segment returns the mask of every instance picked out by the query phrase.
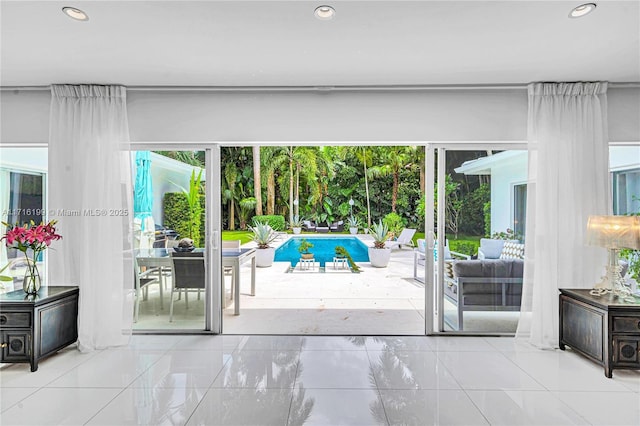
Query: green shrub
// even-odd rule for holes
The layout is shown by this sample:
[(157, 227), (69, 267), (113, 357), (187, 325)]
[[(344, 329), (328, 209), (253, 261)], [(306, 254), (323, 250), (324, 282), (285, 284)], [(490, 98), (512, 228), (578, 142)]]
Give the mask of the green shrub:
[(389, 213), (384, 217), (383, 222), (389, 229), (389, 231), (393, 233), (395, 237), (399, 236), (403, 229), (404, 229), (405, 225), (404, 221), (401, 216), (396, 213)]
[(474, 255), (477, 253), (479, 246), (479, 241), (463, 240), (450, 240), (449, 242), (450, 250), (460, 253), (470, 255)]
[(175, 230), (179, 234), (179, 238), (189, 237), (189, 218), (188, 214), (189, 210), (188, 200), (185, 194), (180, 192), (169, 192), (164, 194), (163, 206), (164, 214), (164, 220), (162, 225), (167, 228)]
[[(189, 237), (189, 207), (186, 195), (181, 192), (170, 192), (164, 194), (163, 206), (164, 218), (162, 225), (169, 229), (175, 230), (179, 234), (179, 238)], [(201, 206), (201, 219), (198, 225), (199, 229), (199, 240), (196, 236), (193, 243), (198, 247), (203, 247), (205, 239), (205, 200), (202, 196), (199, 201)]]
[(259, 216), (257, 215), (253, 217), (254, 223), (258, 222), (267, 224), (275, 231), (281, 231), (285, 230), (285, 220), (284, 216), (280, 215), (261, 215)]

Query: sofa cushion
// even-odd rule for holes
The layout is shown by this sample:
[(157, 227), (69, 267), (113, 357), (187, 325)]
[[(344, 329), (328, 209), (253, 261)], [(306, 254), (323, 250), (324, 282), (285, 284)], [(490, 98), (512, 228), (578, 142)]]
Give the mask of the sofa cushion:
[(454, 263), (453, 268), (454, 276), (459, 277), (482, 277), (483, 273), (482, 264), (484, 261), (477, 260), (479, 261), (459, 261)]
[(524, 269), (524, 260), (522, 259), (513, 259), (512, 262), (512, 266), (511, 277), (514, 278), (523, 278), (524, 274), (523, 275)]
[(525, 246), (522, 244), (511, 242), (505, 242), (502, 249), (501, 253), (499, 257), (501, 259), (524, 259), (524, 250)]

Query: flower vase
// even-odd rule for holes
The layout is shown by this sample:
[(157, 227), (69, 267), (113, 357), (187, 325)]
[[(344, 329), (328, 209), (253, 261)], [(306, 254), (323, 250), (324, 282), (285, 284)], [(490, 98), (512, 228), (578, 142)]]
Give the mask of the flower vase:
[(41, 286), (41, 280), (37, 266), (34, 264), (32, 265), (28, 265), (27, 270), (24, 277), (23, 284), (23, 288), (24, 292), (30, 295), (34, 295), (37, 294)]

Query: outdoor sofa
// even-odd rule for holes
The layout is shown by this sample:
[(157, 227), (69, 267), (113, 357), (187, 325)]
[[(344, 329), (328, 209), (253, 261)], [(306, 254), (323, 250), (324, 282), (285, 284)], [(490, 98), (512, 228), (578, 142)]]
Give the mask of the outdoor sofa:
[(519, 311), (521, 303), (524, 263), (524, 259), (484, 259), (482, 260), (463, 260), (453, 262), (451, 272), (445, 275), (445, 283), (444, 294), (447, 300), (456, 306), (458, 321), (457, 328), (462, 331), (463, 327), (464, 311)]

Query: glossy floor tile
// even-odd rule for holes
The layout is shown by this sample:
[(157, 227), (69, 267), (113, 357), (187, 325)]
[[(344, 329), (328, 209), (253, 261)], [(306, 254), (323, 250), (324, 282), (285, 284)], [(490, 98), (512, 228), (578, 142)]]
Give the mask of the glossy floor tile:
[(297, 377), (299, 357), (299, 351), (244, 350), (235, 352), (231, 355), (213, 384), (213, 388), (240, 388), (263, 389), (274, 389), (293, 388)]
[(293, 426), (301, 424), (310, 425), (324, 426), (329, 425), (387, 425), (385, 410), (377, 390), (369, 389), (295, 389), (288, 424)]
[[(289, 417), (289, 408), (293, 410), (294, 416), (300, 416), (300, 420), (304, 419), (305, 413), (302, 402), (291, 408), (293, 390), (289, 389), (223, 389), (211, 388), (207, 393), (200, 404), (190, 418), (187, 425), (286, 425)], [(297, 421), (293, 424), (303, 424), (303, 421)]]
[(101, 389), (91, 388), (44, 388), (36, 392), (1, 414), (1, 425), (74, 425), (83, 424), (90, 420), (95, 414), (119, 393), (122, 389), (105, 388)]
[(391, 425), (413, 425), (417, 426), (438, 425), (461, 425), (468, 426), (489, 424), (484, 417), (464, 392), (459, 390), (380, 390), (387, 417)]
[(438, 352), (438, 357), (463, 389), (482, 390), (501, 390), (510, 389), (533, 390), (544, 390), (542, 385), (501, 353), (493, 352)]
[(613, 379), (605, 378), (602, 367), (570, 350), (541, 351), (510, 338), (446, 336), (228, 336), (133, 336), (129, 345), (85, 354), (70, 348), (42, 361), (37, 372), (31, 373), (28, 364), (0, 365), (0, 425), (186, 425), (409, 425), (607, 425), (636, 426), (640, 424), (640, 370), (614, 370)]
[(106, 426), (117, 425), (184, 425), (201, 401), (207, 390), (198, 388), (127, 388), (85, 424), (90, 425), (102, 425)]
[(512, 361), (531, 376), (535, 376), (538, 381), (550, 390), (573, 391), (624, 391), (629, 389), (618, 381), (611, 380), (605, 376), (603, 367), (594, 369), (595, 363), (583, 356), (570, 350), (562, 351), (547, 351), (504, 353)]
[(368, 351), (378, 389), (460, 389), (460, 386), (449, 371), (433, 352), (397, 351)]
[(302, 386), (306, 388), (331, 388), (368, 389), (376, 387), (372, 368), (366, 352), (360, 351), (301, 351), (296, 387)]
[(624, 392), (555, 392), (558, 398), (580, 414), (588, 422), (593, 425), (612, 426), (635, 426), (640, 425), (640, 398), (636, 393), (635, 395)]
[(563, 425), (585, 425), (589, 424), (581, 415), (559, 399), (556, 395), (545, 391), (521, 391), (468, 391), (467, 393), (475, 405), (492, 425), (516, 426), (521, 425), (546, 425), (550, 426)]

